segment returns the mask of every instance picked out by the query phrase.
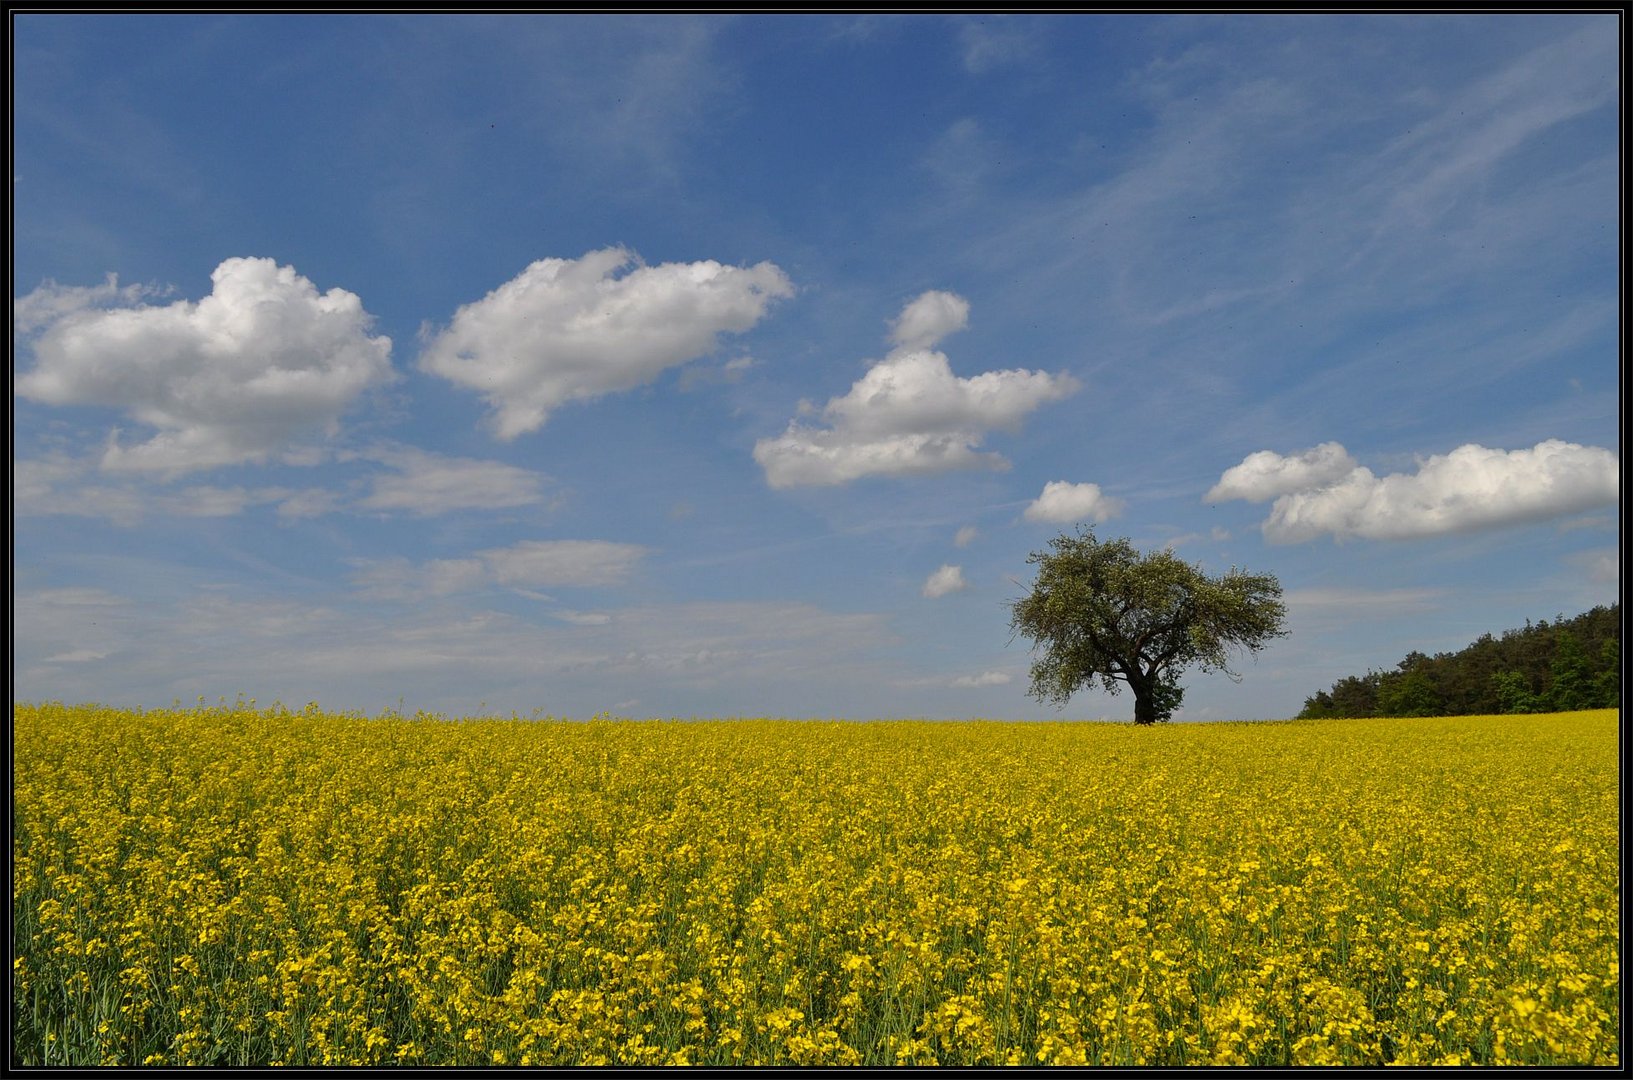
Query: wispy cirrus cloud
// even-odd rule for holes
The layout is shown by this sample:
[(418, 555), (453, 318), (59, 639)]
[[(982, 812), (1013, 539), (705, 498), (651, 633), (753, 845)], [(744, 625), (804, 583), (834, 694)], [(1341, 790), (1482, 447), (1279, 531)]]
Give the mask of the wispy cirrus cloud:
[(86, 480), (89, 470), (85, 462), (59, 456), (15, 461), (13, 467), (13, 508), (18, 517), (66, 516), (101, 519), (129, 529), (149, 519), (170, 517), (232, 517), (258, 505), (277, 504), (281, 507), (300, 494), (288, 488), (273, 486), (248, 488), (241, 486), (193, 485), (178, 487), (158, 487), (122, 478), (109, 483)]
[(372, 613), (326, 603), (214, 590), (193, 591), (166, 604), (144, 604), (102, 589), (26, 590), (16, 597), (16, 616), (32, 628), (17, 652), (18, 694), (37, 697), (69, 668), (84, 700), (171, 700), (236, 688), (267, 703), (276, 695), (291, 703), (316, 698), (331, 708), (383, 708), (407, 697), (409, 705), (473, 711), (460, 680), (478, 673), (489, 707), (584, 715), (607, 704), (607, 680), (638, 680), (672, 706), (679, 691), (705, 684), (761, 693), (789, 682), (818, 685), (836, 670), (871, 671), (876, 651), (892, 641), (883, 615), (831, 611), (795, 602), (691, 602), (617, 609), (600, 618), (565, 618), (570, 612), (542, 612), (545, 623), (503, 612), (448, 605)]
[(998, 671), (986, 671), (976, 675), (955, 677), (949, 684), (956, 688), (978, 688), (1007, 685), (1014, 680), (1009, 673)]
[(650, 551), (641, 545), (593, 540), (553, 540), (549, 541), (522, 541), (507, 547), (484, 550), (469, 557), (415, 562), (404, 558), (354, 559), (352, 583), (365, 598), (380, 600), (408, 600), (446, 596), (496, 586), (519, 591), (560, 587), (579, 588), (622, 585)]
[(1043, 25), (1038, 20), (1009, 18), (998, 16), (983, 16), (964, 21), (958, 30), (964, 68), (972, 74), (983, 74), (999, 68), (1028, 62), (1041, 52), (1045, 36)]
[(1288, 608), (1295, 613), (1311, 613), (1350, 617), (1390, 618), (1402, 615), (1434, 611), (1449, 597), (1449, 590), (1437, 587), (1378, 589), (1351, 587), (1312, 587), (1288, 590), (1283, 598)]
[(1620, 551), (1614, 547), (1604, 547), (1573, 553), (1567, 557), (1567, 562), (1585, 575), (1589, 582), (1598, 585), (1619, 585), (1620, 577)]
[(372, 476), (370, 493), (356, 503), (364, 511), (399, 511), (422, 517), (467, 510), (518, 508), (543, 503), (545, 476), (500, 462), (447, 456), (407, 446), (378, 446), (355, 456), (385, 465), (391, 472)]
[[(332, 456), (340, 463), (371, 461), (389, 470), (371, 473), (338, 487), (174, 485), (154, 481), (148, 473), (98, 475), (94, 462), (61, 454), (15, 461), (13, 467), (15, 512), (25, 516), (74, 516), (103, 519), (127, 528), (157, 517), (230, 517), (262, 505), (274, 504), (279, 518), (287, 522), (339, 513), (398, 514), (427, 517), (461, 512), (510, 509), (547, 504), (548, 476), (499, 462), (447, 456), (399, 444), (384, 444), (360, 451), (343, 450)], [(328, 460), (321, 455), (295, 464), (310, 467)]]

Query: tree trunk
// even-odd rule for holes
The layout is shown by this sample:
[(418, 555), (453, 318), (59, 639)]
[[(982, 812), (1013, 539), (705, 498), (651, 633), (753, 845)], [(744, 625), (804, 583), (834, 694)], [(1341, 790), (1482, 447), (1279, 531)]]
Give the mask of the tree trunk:
[(1130, 679), (1129, 684), (1135, 698), (1135, 711), (1134, 722), (1138, 725), (1154, 725), (1157, 721), (1157, 706), (1154, 693), (1156, 685), (1156, 679), (1136, 681)]

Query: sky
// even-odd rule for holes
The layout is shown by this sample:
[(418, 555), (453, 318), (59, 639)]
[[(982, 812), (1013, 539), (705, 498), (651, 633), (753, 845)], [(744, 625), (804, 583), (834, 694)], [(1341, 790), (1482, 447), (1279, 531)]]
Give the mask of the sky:
[(1616, 15), (675, 15), (23, 15), (13, 19), (13, 699), (153, 708), (225, 697), (343, 710), (572, 717), (1131, 718), (1133, 698), (1087, 688), (1060, 709), (1029, 697), (1030, 643), (1008, 627), (1049, 539), (1082, 527), (1199, 565), (1277, 575), (1289, 632), (1227, 673), (1189, 673), (1180, 721), (1288, 717), (1337, 679), (1619, 599), (1619, 24)]

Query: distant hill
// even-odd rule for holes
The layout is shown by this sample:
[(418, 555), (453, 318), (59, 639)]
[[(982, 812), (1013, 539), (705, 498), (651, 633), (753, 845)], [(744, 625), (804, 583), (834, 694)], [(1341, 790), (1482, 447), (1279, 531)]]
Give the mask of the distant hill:
[(1598, 607), (1568, 620), (1561, 616), (1551, 624), (1545, 620), (1495, 636), (1487, 633), (1461, 651), (1430, 656), (1414, 651), (1401, 660), (1393, 671), (1371, 671), (1361, 676), (1348, 676), (1306, 700), (1298, 718), (1464, 715), (1556, 711), (1619, 706), (1619, 604)]

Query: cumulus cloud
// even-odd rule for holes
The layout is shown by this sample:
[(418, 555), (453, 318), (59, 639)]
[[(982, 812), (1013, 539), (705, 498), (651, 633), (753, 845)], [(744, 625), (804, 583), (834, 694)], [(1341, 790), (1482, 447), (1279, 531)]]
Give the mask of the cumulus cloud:
[(967, 547), (978, 535), (978, 530), (973, 526), (962, 526), (956, 533), (953, 540), (954, 547), (961, 549)]
[(1102, 521), (1118, 516), (1124, 508), (1122, 501), (1106, 496), (1095, 483), (1048, 482), (1039, 497), (1026, 508), (1023, 515), (1026, 520), (1040, 522)]
[(268, 258), (231, 258), (215, 268), (211, 294), (196, 303), (184, 300), (160, 307), (141, 303), (142, 291), (119, 290), (113, 278), (102, 288), (75, 292), (50, 283), (14, 304), (31, 326), (42, 331), (32, 345), (36, 366), (16, 379), (16, 392), (48, 405), (91, 405), (117, 408), (158, 432), (147, 441), (124, 447), (113, 432), (102, 460), (103, 468), (179, 473), (222, 465), (261, 462), (300, 435), (337, 431), (340, 416), (364, 390), (391, 379), (390, 338), (368, 334), (373, 321), (355, 294), (336, 288), (320, 294), (310, 280)]
[(1005, 685), (1012, 681), (1012, 676), (1006, 673), (997, 671), (988, 671), (974, 676), (964, 676), (956, 678), (952, 681), (951, 685), (957, 688), (977, 688), (1001, 685)]
[(523, 541), (509, 547), (482, 551), (469, 558), (432, 560), (418, 563), (402, 558), (352, 560), (356, 570), (351, 581), (367, 598), (385, 600), (411, 600), (452, 595), (498, 585), (544, 600), (551, 598), (530, 591), (542, 587), (585, 587), (623, 584), (649, 550), (639, 545), (599, 541), (563, 540), (559, 541)]
[[(1278, 494), (1261, 531), (1270, 542), (1297, 543), (1328, 533), (1335, 538), (1409, 539), (1522, 524), (1580, 512), (1615, 503), (1619, 494), (1619, 459), (1613, 451), (1549, 439), (1531, 448), (1506, 451), (1468, 443), (1446, 454), (1421, 459), (1416, 473), (1379, 476), (1357, 465), (1340, 476), (1325, 475), (1324, 480)], [(1260, 459), (1248, 477), (1278, 476), (1276, 455), (1260, 452), (1242, 463)], [(1262, 501), (1276, 490), (1270, 483), (1254, 488), (1245, 481), (1239, 485)], [(1328, 443), (1330, 460), (1348, 459), (1340, 446)], [(1308, 451), (1299, 459), (1310, 459), (1316, 451)]]
[(543, 500), (541, 475), (499, 462), (444, 456), (408, 447), (379, 448), (358, 456), (386, 465), (393, 473), (373, 477), (371, 493), (359, 503), (366, 510), (404, 511), (419, 516), (431, 516), (461, 510), (514, 508), (536, 504)]
[(925, 346), (964, 325), (968, 304), (952, 294), (931, 292), (910, 303), (895, 322), (892, 336), (899, 344), (840, 397), (832, 398), (820, 412), (830, 428), (811, 427), (795, 419), (781, 436), (757, 441), (753, 454), (773, 488), (841, 484), (869, 475), (903, 475), (972, 468), (1005, 468), (1008, 463), (998, 454), (977, 451), (989, 429), (1017, 430), (1026, 415), (1044, 403), (1070, 396), (1080, 385), (1069, 375), (1017, 369), (988, 372), (967, 378), (954, 376), (946, 356)]
[(953, 293), (942, 291), (928, 291), (909, 303), (893, 323), (889, 340), (899, 348), (910, 351), (928, 349), (950, 334), (967, 327), (969, 306), (967, 301)]
[(772, 300), (793, 295), (793, 286), (783, 271), (768, 261), (744, 269), (709, 261), (646, 266), (628, 250), (618, 247), (591, 252), (578, 259), (543, 258), (481, 300), (459, 307), (448, 327), (428, 336), (420, 368), (481, 393), (492, 410), (497, 437), (508, 440), (543, 427), (552, 411), (569, 401), (586, 401), (651, 382), (665, 370), (713, 351), (719, 333), (747, 331), (761, 319)]
[(1283, 456), (1270, 451), (1252, 453), (1240, 464), (1227, 470), (1203, 498), (1205, 502), (1213, 503), (1236, 499), (1263, 501), (1283, 495), (1319, 487), (1347, 477), (1358, 465), (1338, 442), (1328, 442), (1295, 455)]
[(108, 273), (102, 286), (63, 286), (49, 279), (28, 295), (14, 300), (13, 334), (19, 336), (31, 335), (70, 316), (88, 311), (139, 305), (145, 297), (159, 294), (165, 291), (152, 286), (136, 285), (119, 287), (117, 274)]
[(965, 589), (967, 585), (959, 566), (945, 564), (929, 576), (922, 588), (922, 594), (928, 598), (938, 598), (947, 594)]

